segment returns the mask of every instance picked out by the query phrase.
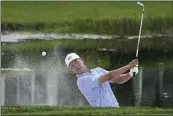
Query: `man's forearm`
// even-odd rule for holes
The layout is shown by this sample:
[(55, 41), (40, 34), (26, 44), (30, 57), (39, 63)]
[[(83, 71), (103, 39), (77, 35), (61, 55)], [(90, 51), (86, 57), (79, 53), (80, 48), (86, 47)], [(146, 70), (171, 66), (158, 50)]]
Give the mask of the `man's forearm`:
[(115, 70), (110, 71), (110, 77), (111, 79), (116, 78), (121, 76), (119, 75), (121, 75), (125, 72), (130, 69), (129, 65), (127, 65), (125, 66)]
[(128, 72), (127, 74), (123, 74), (118, 77), (112, 79), (112, 82), (115, 83), (122, 84), (126, 82), (130, 79), (132, 78)]
[[(127, 65), (118, 69), (110, 71), (109, 73), (102, 75), (99, 77), (99, 84), (101, 84), (109, 80), (113, 80), (111, 79), (117, 80), (115, 79), (121, 76), (121, 75), (132, 68), (133, 68), (138, 64), (138, 60), (136, 59), (134, 60), (133, 60)], [(122, 78), (123, 81), (120, 82), (125, 82), (130, 79), (130, 77), (126, 77), (128, 78), (123, 80)]]
[(114, 80), (119, 77), (121, 76), (119, 75), (121, 75), (125, 72), (131, 68), (127, 65), (125, 66), (115, 70), (113, 70), (106, 74), (101, 76), (99, 79), (99, 84), (101, 84), (105, 82), (106, 81), (114, 79)]

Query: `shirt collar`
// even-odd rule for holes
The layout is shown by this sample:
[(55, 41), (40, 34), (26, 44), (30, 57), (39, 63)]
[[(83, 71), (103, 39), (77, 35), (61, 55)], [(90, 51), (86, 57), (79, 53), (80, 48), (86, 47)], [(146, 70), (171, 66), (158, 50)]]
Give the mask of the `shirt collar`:
[(78, 77), (78, 78), (85, 75), (91, 74), (93, 71), (92, 69), (87, 69), (89, 70), (83, 73), (79, 73), (75, 75)]

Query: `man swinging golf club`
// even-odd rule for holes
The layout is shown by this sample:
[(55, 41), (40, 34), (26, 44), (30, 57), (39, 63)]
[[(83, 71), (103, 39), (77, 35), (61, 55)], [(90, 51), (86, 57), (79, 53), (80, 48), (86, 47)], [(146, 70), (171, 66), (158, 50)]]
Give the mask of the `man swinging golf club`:
[[(110, 71), (108, 71), (104, 69), (99, 67), (92, 69), (87, 69), (86, 65), (85, 65), (83, 60), (75, 53), (71, 53), (67, 55), (65, 59), (65, 62), (70, 71), (72, 71), (78, 77), (77, 82), (78, 87), (81, 92), (85, 97), (91, 106), (108, 107), (119, 107), (119, 104), (116, 98), (113, 93), (109, 83), (113, 83), (122, 84), (126, 82), (131, 78), (133, 77), (133, 73), (134, 74), (136, 75), (138, 72), (138, 68), (135, 67), (138, 65), (138, 60), (136, 59), (132, 60), (130, 63), (125, 66), (121, 67), (121, 68)], [(130, 72), (125, 74), (124, 73), (129, 70), (130, 70)]]

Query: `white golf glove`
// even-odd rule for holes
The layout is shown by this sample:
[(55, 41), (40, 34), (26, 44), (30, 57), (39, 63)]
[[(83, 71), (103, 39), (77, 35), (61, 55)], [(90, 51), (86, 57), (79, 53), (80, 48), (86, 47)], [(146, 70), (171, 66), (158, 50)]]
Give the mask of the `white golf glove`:
[(135, 67), (129, 70), (131, 71), (129, 73), (131, 77), (133, 77), (133, 73), (135, 73), (135, 77), (138, 73), (138, 66)]

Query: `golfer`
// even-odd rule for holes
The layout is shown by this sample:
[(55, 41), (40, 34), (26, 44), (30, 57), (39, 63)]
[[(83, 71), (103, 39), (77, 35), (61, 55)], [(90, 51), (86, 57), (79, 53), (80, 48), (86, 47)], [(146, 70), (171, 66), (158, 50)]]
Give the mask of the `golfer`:
[[(108, 107), (119, 107), (119, 104), (111, 88), (109, 83), (113, 83), (122, 84), (126, 82), (133, 77), (133, 73), (134, 71), (136, 75), (138, 72), (138, 67), (137, 70), (134, 70), (134, 66), (135, 68), (137, 64), (138, 66), (138, 60), (136, 59), (132, 60), (130, 63), (125, 66), (121, 67), (121, 68), (110, 71), (108, 71), (104, 69), (99, 67), (92, 69), (87, 69), (86, 65), (85, 65), (83, 60), (75, 53), (71, 53), (67, 55), (65, 59), (65, 62), (70, 71), (77, 75), (77, 83), (78, 87), (81, 92), (85, 97), (91, 106)], [(130, 72), (125, 74), (124, 73), (129, 70), (130, 70)]]

